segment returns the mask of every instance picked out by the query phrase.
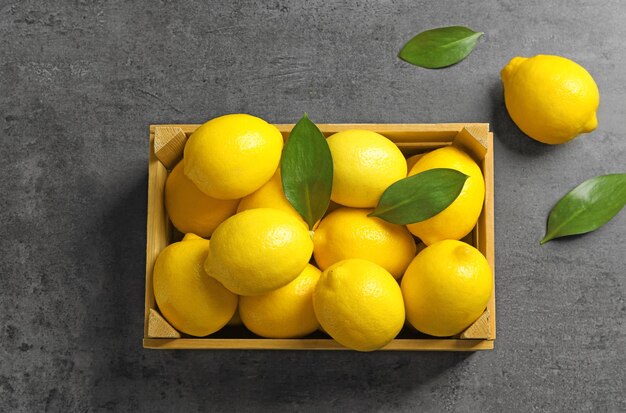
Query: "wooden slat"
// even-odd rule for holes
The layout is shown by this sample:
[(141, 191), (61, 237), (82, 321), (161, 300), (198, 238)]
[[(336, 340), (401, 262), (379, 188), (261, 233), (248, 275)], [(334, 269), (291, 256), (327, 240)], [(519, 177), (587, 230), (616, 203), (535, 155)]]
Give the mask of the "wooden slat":
[[(278, 350), (349, 350), (333, 340), (329, 339), (211, 339), (155, 339), (145, 338), (143, 342), (144, 348), (159, 349), (182, 349), (193, 350), (212, 349), (216, 350), (235, 349)], [(465, 351), (488, 350), (493, 349), (493, 341), (485, 340), (434, 339), (399, 339), (393, 341), (378, 351)]]
[(494, 279), (493, 284), (492, 294), (489, 302), (487, 308), (490, 314), (489, 319), (490, 334), (489, 339), (496, 340), (496, 312), (495, 267), (494, 208), (494, 164), (493, 141), (493, 133), (488, 133), (488, 140), (489, 149), (485, 157), (483, 165), (482, 164), (486, 190), (485, 203), (482, 214), (483, 218), (479, 233), (477, 238), (481, 240), (479, 248), (486, 258), (491, 268)]
[[(410, 142), (416, 140), (420, 141), (442, 142), (451, 141), (458, 132), (465, 127), (469, 127), (476, 131), (487, 131), (488, 124), (480, 123), (458, 123), (436, 124), (356, 124), (317, 124), (320, 130), (326, 135), (350, 129), (365, 129), (380, 133), (386, 136), (394, 142)], [(164, 124), (162, 125), (150, 125), (150, 132), (153, 133), (157, 127), (178, 127), (182, 129), (187, 136), (194, 132), (201, 124)], [(274, 124), (284, 136), (288, 135), (295, 124)]]
[(406, 148), (414, 148), (428, 150), (432, 150), (443, 147), (452, 145), (450, 142), (395, 142), (397, 146), (401, 149)]
[(153, 293), (152, 282), (152, 276), (154, 264), (160, 251), (166, 247), (170, 239), (171, 229), (166, 213), (163, 198), (167, 175), (167, 171), (163, 164), (157, 159), (154, 150), (154, 135), (150, 134), (150, 144), (148, 188), (147, 225), (146, 268), (145, 314), (144, 331), (144, 337), (148, 336), (149, 316), (150, 310), (156, 307)]

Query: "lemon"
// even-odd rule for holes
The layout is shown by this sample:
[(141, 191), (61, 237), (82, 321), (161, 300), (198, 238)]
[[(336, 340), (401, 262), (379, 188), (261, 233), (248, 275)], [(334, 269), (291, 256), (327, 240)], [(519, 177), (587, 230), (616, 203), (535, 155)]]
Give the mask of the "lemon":
[(210, 197), (199, 190), (190, 180), (185, 177), (182, 163), (178, 163), (167, 178), (165, 189), (165, 204), (168, 215), (174, 226), (182, 233), (193, 233), (203, 237), (209, 237), (218, 225), (227, 218), (235, 214), (239, 200), (220, 200)]
[(184, 150), (184, 173), (202, 192), (216, 199), (236, 199), (241, 198), (255, 191), (265, 184), (274, 174), (279, 164), (283, 143), (282, 135), (277, 128), (261, 119), (247, 114), (231, 114), (212, 119), (201, 126), (189, 137)]
[(523, 132), (535, 140), (548, 144), (560, 144), (568, 141), (580, 134), (592, 131), (597, 127), (596, 111), (599, 104), (599, 91), (593, 78), (583, 67), (564, 57), (549, 55), (539, 55), (529, 58), (515, 57), (500, 71), (504, 87), (505, 104), (512, 119)]
[(357, 209), (344, 207), (335, 210), (322, 219), (314, 234), (314, 257), (316, 262), (322, 270), (339, 261), (350, 258), (358, 258), (370, 260), (386, 269), (396, 279), (400, 277), (415, 255), (416, 249), (415, 241), (406, 227), (389, 223), (379, 218), (366, 216), (373, 209)]
[(424, 155), (417, 161), (409, 173), (409, 176), (428, 170), (436, 168), (448, 168), (457, 170), (469, 176), (456, 200), (440, 213), (426, 220), (416, 223), (407, 225), (409, 231), (419, 238), (427, 245), (446, 239), (452, 239), (459, 240), (472, 231), (482, 210), (485, 194), (484, 178), (480, 169), (470, 156), (454, 146), (450, 146), (435, 150)]
[(330, 136), (327, 140), (333, 160), (333, 182), (331, 198), (334, 202), (346, 206), (362, 208), (375, 207), (385, 189), (395, 182), (405, 177), (407, 172), (406, 160), (401, 152), (395, 144), (385, 137), (375, 132), (364, 130), (346, 130)]
[(369, 261), (361, 259), (348, 259), (339, 262), (324, 270), (313, 294), (313, 305), (316, 316), (324, 331), (342, 345), (360, 351), (371, 351), (382, 347), (394, 339), (404, 325), (405, 315), (402, 293), (396, 280), (382, 267)]
[(296, 278), (308, 263), (312, 255), (313, 243), (309, 233), (299, 220), (289, 213), (279, 210), (267, 208), (258, 208), (244, 211), (225, 220), (214, 232), (211, 239), (211, 247), (204, 267), (207, 272), (231, 291), (240, 295), (260, 295), (284, 286)]
[(474, 322), (484, 311), (492, 292), (493, 284), (492, 272), (486, 259), (477, 249), (463, 242), (454, 240), (444, 240), (427, 247), (418, 254), (408, 267), (401, 283), (407, 319), (411, 325), (421, 332), (434, 336), (445, 337), (460, 333)]
[(153, 274), (153, 287), (155, 299), (162, 314), (173, 327), (182, 332), (191, 335), (201, 337), (214, 333), (226, 325), (233, 316), (237, 307), (238, 298), (221, 284), (206, 273), (202, 266), (207, 256), (209, 249), (209, 241), (192, 234), (187, 234), (181, 242), (174, 243), (165, 248), (159, 255), (155, 263)]
[(258, 208), (269, 208), (281, 210), (287, 212), (298, 219), (305, 224), (304, 220), (301, 216), (293, 207), (286, 197), (283, 190), (280, 169), (278, 169), (272, 178), (263, 186), (253, 193), (243, 198), (239, 204), (236, 212), (241, 212), (246, 210)]
[(253, 296), (244, 296), (240, 298), (239, 309), (241, 319), (246, 327), (257, 335), (268, 338), (293, 338), (307, 335), (317, 330), (319, 326), (313, 308), (312, 295), (321, 273), (319, 269), (309, 264), (304, 269), (295, 280), (280, 288), (263, 295)]

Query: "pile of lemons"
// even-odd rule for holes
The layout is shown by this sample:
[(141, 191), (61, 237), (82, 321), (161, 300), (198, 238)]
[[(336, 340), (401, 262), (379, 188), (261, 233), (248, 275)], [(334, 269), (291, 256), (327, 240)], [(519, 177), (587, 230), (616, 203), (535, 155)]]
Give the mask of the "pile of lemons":
[[(277, 129), (260, 118), (243, 114), (231, 114), (210, 120), (193, 133), (186, 144), (183, 159), (170, 173), (165, 187), (165, 204), (171, 222), (186, 237), (162, 250), (155, 264), (153, 279), (154, 294), (161, 313), (178, 331), (201, 338), (218, 331), (236, 317), (253, 333), (266, 338), (292, 338), (305, 336), (320, 329), (343, 345), (361, 351), (371, 351), (384, 346), (396, 337), (406, 322), (423, 333), (443, 337), (459, 334), (482, 314), (492, 293), (492, 273), (486, 259), (477, 249), (459, 240), (472, 231), (481, 212), (485, 194), (484, 180), (480, 167), (466, 154), (452, 145), (409, 159), (410, 171), (404, 156), (395, 144), (382, 135), (367, 130), (350, 130), (337, 133), (327, 138), (334, 167), (331, 208), (311, 231), (284, 195), (279, 167), (284, 138)], [(448, 208), (428, 220), (406, 226), (396, 225), (368, 215), (377, 204), (384, 190), (398, 180), (434, 168), (453, 168), (469, 176), (459, 196)]]

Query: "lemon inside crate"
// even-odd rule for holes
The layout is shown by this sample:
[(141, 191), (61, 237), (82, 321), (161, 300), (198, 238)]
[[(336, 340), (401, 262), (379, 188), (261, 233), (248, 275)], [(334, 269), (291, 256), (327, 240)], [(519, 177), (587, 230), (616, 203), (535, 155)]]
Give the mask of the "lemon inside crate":
[[(155, 260), (161, 250), (171, 243), (182, 239), (183, 235), (174, 228), (169, 221), (163, 203), (165, 181), (170, 170), (180, 161), (186, 140), (199, 125), (152, 125), (150, 129), (150, 144), (147, 235), (145, 319), (143, 344), (145, 348), (164, 349), (283, 349), (324, 350), (345, 349), (323, 332), (318, 331), (306, 337), (295, 339), (268, 339), (258, 337), (241, 325), (228, 325), (212, 335), (202, 338), (192, 337), (175, 331), (159, 313), (152, 290), (152, 272)], [(456, 145), (471, 156), (478, 164), (485, 179), (485, 200), (482, 212), (474, 229), (462, 241), (474, 246), (486, 257), (495, 276), (494, 260), (493, 179), (493, 137), (488, 124), (475, 123), (471, 124), (451, 123), (447, 124), (321, 124), (317, 125), (325, 136), (348, 129), (366, 129), (382, 134), (394, 142), (407, 158), (450, 145)], [(483, 315), (458, 336), (447, 338), (436, 338), (419, 332), (406, 324), (397, 337), (381, 350), (440, 351), (465, 351), (488, 350), (493, 348), (495, 337), (495, 282), (490, 300)], [(292, 123), (275, 125), (286, 139), (293, 127)], [(418, 252), (423, 245), (418, 239)]]

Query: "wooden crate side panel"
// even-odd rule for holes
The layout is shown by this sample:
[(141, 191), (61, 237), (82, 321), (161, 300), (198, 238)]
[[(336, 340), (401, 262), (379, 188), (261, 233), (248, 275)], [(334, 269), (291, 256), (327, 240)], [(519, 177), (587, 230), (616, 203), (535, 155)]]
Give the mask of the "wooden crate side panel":
[[(452, 144), (470, 155), (479, 164), (485, 180), (485, 198), (481, 214), (472, 232), (461, 240), (476, 247), (486, 257), (492, 269), (492, 260), (488, 255), (489, 248), (493, 249), (493, 236), (489, 237), (487, 228), (493, 227), (493, 191), (487, 181), (493, 182), (493, 171), (492, 140), (490, 140), (490, 133), (474, 127), (465, 127), (454, 138)], [(495, 297), (493, 291), (486, 309), (482, 316), (478, 319), (462, 333), (458, 336), (462, 339), (491, 339), (494, 334), (492, 320), (495, 316)], [(488, 159), (488, 151), (491, 157)]]
[(495, 275), (495, 239), (494, 200), (495, 196), (494, 187), (494, 162), (493, 139), (493, 133), (488, 133), (489, 145), (489, 150), (485, 158), (483, 167), (485, 172), (486, 194), (486, 198), (484, 212), (485, 217), (484, 222), (481, 228), (482, 232), (479, 236), (485, 241), (481, 246), (491, 268), (494, 279), (491, 297), (487, 307), (490, 313), (489, 322), (490, 330), (491, 334), (489, 340), (496, 340), (496, 293), (495, 286), (496, 282)]
[(488, 133), (489, 149), (480, 165), (485, 179), (485, 199), (482, 212), (480, 216), (475, 229), (476, 233), (475, 246), (486, 258), (494, 275), (494, 279), (492, 293), (487, 308), (490, 315), (488, 320), (490, 333), (489, 340), (495, 340), (496, 334), (496, 326), (495, 322), (496, 318), (495, 297), (495, 266), (494, 243), (494, 182), (493, 159), (493, 133)]
[[(280, 350), (351, 350), (330, 339), (186, 339), (147, 339), (143, 340), (144, 347), (154, 349), (185, 349), (189, 350), (220, 349), (224, 350), (235, 349)], [(402, 339), (393, 341), (380, 350), (387, 351), (465, 351), (488, 350), (493, 349), (493, 342), (488, 340), (431, 339)]]
[[(450, 123), (448, 124), (317, 124), (320, 130), (327, 136), (333, 133), (351, 129), (365, 129), (380, 133), (386, 136), (394, 142), (410, 142), (416, 139), (421, 140), (427, 140), (433, 142), (444, 142), (449, 141), (460, 131), (466, 126), (477, 133), (487, 133), (488, 129), (488, 124), (482, 123)], [(150, 125), (150, 132), (154, 133), (156, 127), (175, 127), (180, 128), (188, 135), (192, 134), (201, 124), (163, 124), (161, 125)], [(274, 124), (286, 138), (293, 128), (294, 124)]]
[[(433, 125), (413, 124), (320, 124), (319, 127), (326, 136), (344, 130), (361, 128), (375, 131), (383, 134), (391, 140), (408, 156), (449, 145), (455, 139), (462, 141), (469, 141), (482, 139), (475, 134), (483, 132), (487, 134), (488, 124), (437, 124)], [(172, 169), (178, 160), (182, 159), (184, 145), (186, 141), (186, 136), (190, 135), (200, 125), (150, 125), (150, 131), (154, 138), (153, 146), (157, 157), (168, 169)], [(293, 128), (293, 124), (278, 124), (277, 126), (285, 139)]]
[(483, 160), (489, 147), (487, 132), (483, 135), (478, 135), (469, 128), (464, 128), (454, 137), (453, 144), (473, 158), (477, 163)]
[(168, 174), (166, 169), (156, 157), (154, 150), (154, 134), (150, 134), (150, 144), (148, 190), (147, 223), (146, 266), (145, 316), (144, 331), (144, 337), (148, 336), (150, 309), (156, 308), (152, 285), (152, 276), (154, 264), (158, 255), (168, 244), (170, 237), (170, 228), (163, 200), (166, 179)]
[(458, 338), (463, 339), (488, 339), (491, 335), (489, 320), (490, 318), (490, 313), (487, 308), (483, 313), (477, 320), (458, 336)]

